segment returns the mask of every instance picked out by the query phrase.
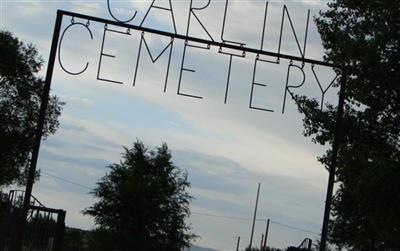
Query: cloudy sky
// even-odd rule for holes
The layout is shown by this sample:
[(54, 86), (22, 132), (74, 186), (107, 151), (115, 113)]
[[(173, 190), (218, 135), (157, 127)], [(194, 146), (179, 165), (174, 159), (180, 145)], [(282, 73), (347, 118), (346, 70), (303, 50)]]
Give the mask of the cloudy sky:
[[(284, 115), (282, 111), (289, 61), (281, 59), (279, 64), (258, 61), (255, 82), (263, 84), (254, 86), (253, 106), (274, 111), (270, 112), (248, 108), (252, 86), (255, 54), (248, 53), (243, 57), (233, 57), (227, 101), (224, 105), (229, 59), (229, 55), (219, 53), (219, 48), (201, 49), (187, 46), (184, 67), (196, 72), (183, 71), (180, 88), (181, 93), (204, 97), (200, 99), (177, 95), (184, 45), (184, 41), (176, 39), (173, 46), (166, 92), (164, 90), (169, 50), (154, 65), (143, 46), (134, 87), (133, 85), (141, 32), (112, 26), (106, 27), (119, 32), (106, 32), (103, 53), (114, 57), (101, 56), (104, 23), (90, 22), (88, 27), (94, 38), (83, 25), (74, 25), (65, 32), (61, 50), (61, 60), (64, 67), (71, 72), (80, 72), (88, 62), (88, 69), (80, 75), (68, 75), (56, 61), (51, 91), (66, 102), (61, 118), (61, 126), (57, 133), (42, 144), (39, 163), (43, 175), (34, 188), (34, 193), (47, 207), (67, 209), (67, 222), (69, 226), (91, 229), (94, 225), (92, 218), (82, 215), (81, 211), (96, 201), (87, 193), (107, 171), (107, 164), (120, 161), (122, 146), (131, 146), (133, 141), (140, 139), (152, 148), (166, 141), (172, 151), (174, 163), (188, 171), (191, 184), (190, 192), (195, 198), (191, 204), (192, 214), (190, 218), (194, 233), (201, 236), (195, 244), (225, 250), (234, 249), (237, 235), (241, 237), (243, 248), (248, 245), (258, 182), (262, 183), (254, 241), (258, 246), (268, 217), (272, 220), (268, 242), (275, 247), (298, 245), (306, 236), (316, 240), (321, 228), (328, 172), (315, 159), (326, 150), (302, 136), (302, 116), (296, 111), (296, 106), (288, 95)], [(12, 32), (18, 37), (37, 46), (45, 61), (48, 57), (57, 8), (65, 10), (111, 19), (106, 0), (66, 0), (62, 1), (18, 0), (1, 0), (1, 28)], [(327, 4), (322, 1), (269, 1), (264, 50), (277, 52), (278, 48), (283, 5), (287, 5), (302, 51), (308, 10), (312, 11), (305, 57), (322, 60), (323, 50), (313, 19)], [(224, 39), (243, 43), (252, 48), (260, 48), (265, 6), (265, 1), (229, 0)], [(305, 83), (299, 88), (293, 89), (294, 93), (305, 94), (319, 99), (334, 77), (332, 69), (316, 65), (314, 69), (322, 88), (307, 63), (304, 67)], [(214, 40), (220, 41), (225, 0), (212, 0), (209, 8), (195, 12)], [(136, 18), (129, 23), (139, 25), (152, 1), (143, 0), (131, 1), (111, 1), (111, 10), (118, 19), (128, 19), (137, 10)], [(142, 26), (173, 32), (171, 13), (164, 10), (151, 9)], [(175, 0), (172, 4), (178, 34), (186, 34), (189, 1)], [(285, 12), (281, 52), (297, 56), (301, 56)], [(145, 39), (153, 56), (158, 55), (169, 42), (171, 38), (145, 33)], [(192, 15), (189, 36), (207, 38), (206, 33)], [(289, 86), (301, 85), (303, 76), (299, 68), (291, 67)], [(336, 90), (331, 88), (327, 91), (325, 101), (337, 103)], [(63, 17), (62, 30), (71, 24), (71, 17)], [(204, 7), (208, 1), (194, 0), (194, 7)], [(169, 1), (159, 0), (154, 4), (169, 8)], [(98, 73), (101, 78), (124, 83), (118, 84), (97, 79)], [(74, 19), (74, 23), (86, 24), (87, 20)], [(261, 57), (275, 62), (276, 58)]]

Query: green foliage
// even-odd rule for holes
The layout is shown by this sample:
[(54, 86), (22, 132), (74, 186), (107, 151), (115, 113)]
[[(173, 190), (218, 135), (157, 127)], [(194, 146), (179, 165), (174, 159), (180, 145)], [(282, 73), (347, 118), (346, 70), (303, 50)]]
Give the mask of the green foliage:
[[(400, 7), (398, 1), (369, 0), (365, 1), (347, 0), (339, 0), (329, 4), (329, 9), (315, 19), (327, 54), (324, 59), (342, 67), (346, 77), (346, 101), (343, 128), (343, 140), (338, 156), (337, 179), (339, 186), (333, 201), (333, 217), (330, 230), (330, 241), (339, 247), (344, 247), (350, 250), (400, 250), (400, 188), (399, 184), (400, 172), (400, 83), (399, 25)], [(306, 115), (304, 121), (304, 135), (313, 137), (313, 141), (322, 145), (332, 144), (336, 120), (336, 107), (331, 105), (325, 111), (319, 111), (319, 103), (315, 100), (297, 96), (297, 101)], [(322, 163), (329, 167), (332, 152), (328, 150), (325, 155), (319, 158)]]
[(190, 215), (189, 204), (192, 198), (185, 190), (191, 185), (187, 180), (187, 173), (174, 166), (171, 160), (171, 155), (165, 143), (155, 151), (148, 151), (141, 141), (136, 141), (130, 149), (126, 148), (120, 163), (114, 163), (109, 166), (110, 172), (99, 181), (92, 194), (100, 200), (91, 207), (85, 210), (84, 213), (93, 216), (96, 224), (100, 227), (101, 231), (110, 231), (112, 238), (114, 250), (163, 250), (170, 251), (181, 250), (189, 245), (191, 240), (196, 237), (188, 232), (191, 227), (185, 223), (185, 219)]
[(63, 250), (68, 251), (70, 250), (83, 251), (85, 246), (85, 238), (87, 234), (86, 231), (80, 230), (82, 229), (70, 228), (66, 227), (63, 242), (64, 247)]
[(114, 237), (112, 232), (106, 229), (102, 228), (98, 228), (88, 231), (80, 229), (66, 227), (63, 244), (63, 250), (66, 251), (107, 251), (114, 250)]
[[(30, 44), (27, 45), (13, 37), (11, 33), (0, 30), (0, 53), (1, 57), (0, 64), (0, 157), (0, 187), (8, 185), (17, 182), (21, 183), (25, 181), (25, 176), (29, 163), (30, 154), (33, 148), (33, 142), (41, 101), (41, 96), (44, 84), (42, 79), (36, 76), (42, 67), (43, 63), (35, 47)], [(59, 125), (58, 120), (63, 104), (56, 96), (51, 96), (48, 107), (46, 121), (43, 132), (44, 138), (51, 134), (54, 134)]]
[(113, 235), (113, 232), (103, 228), (98, 228), (91, 231), (88, 236), (88, 246), (87, 250), (104, 251), (106, 251), (115, 250), (114, 241), (115, 239)]

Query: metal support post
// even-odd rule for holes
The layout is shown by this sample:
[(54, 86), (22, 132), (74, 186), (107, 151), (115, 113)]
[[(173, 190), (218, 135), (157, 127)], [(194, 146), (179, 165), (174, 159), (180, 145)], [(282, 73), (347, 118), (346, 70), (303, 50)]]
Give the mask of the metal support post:
[(325, 205), (324, 216), (321, 236), (320, 251), (325, 251), (326, 247), (328, 231), (328, 226), (331, 207), (333, 194), (333, 190), (337, 165), (337, 160), (340, 143), (342, 139), (342, 124), (344, 112), (345, 94), (345, 90), (346, 86), (347, 76), (346, 72), (342, 71), (341, 84), (340, 90), (338, 107), (337, 114), (336, 126), (335, 131), (334, 140), (332, 148), (332, 156), (331, 162), (329, 168), (329, 175), (327, 191)]
[(65, 223), (66, 211), (62, 210), (60, 210), (57, 217), (57, 231), (56, 236), (55, 251), (62, 251), (63, 249), (63, 245), (65, 230)]
[(270, 219), (267, 219), (267, 223), (265, 233), (264, 242), (263, 247), (265, 251), (267, 248), (267, 240), (269, 232)]
[(240, 240), (240, 236), (237, 237), (237, 242), (236, 251), (239, 251)]
[(37, 164), (40, 146), (42, 138), (43, 131), (49, 99), (51, 82), (53, 74), (54, 65), (55, 61), (62, 21), (62, 13), (58, 10), (54, 29), (49, 59), (47, 69), (46, 77), (41, 99), (40, 112), (37, 124), (34, 141), (34, 146), (33, 150), (28, 174), (27, 181), (24, 198), (23, 207), (23, 212), (19, 224), (17, 233), (15, 237), (14, 241), (19, 244), (15, 247), (14, 251), (19, 251), (23, 242), (24, 230), (26, 223), (26, 217), (30, 206), (30, 202), (34, 180), (35, 178)]
[(257, 211), (258, 202), (259, 196), (260, 186), (261, 182), (260, 184), (259, 182), (258, 187), (256, 201), (254, 214), (253, 219), (253, 221), (251, 233), (249, 246), (250, 250), (251, 250), (253, 238), (255, 224)]

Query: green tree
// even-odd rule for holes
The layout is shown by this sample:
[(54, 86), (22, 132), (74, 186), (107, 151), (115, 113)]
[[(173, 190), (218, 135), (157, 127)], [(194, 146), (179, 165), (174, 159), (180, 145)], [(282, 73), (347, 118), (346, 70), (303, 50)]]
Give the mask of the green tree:
[[(85, 238), (87, 237), (88, 233), (89, 232), (79, 229), (66, 227), (63, 239), (63, 245), (64, 249), (63, 250), (77, 251), (81, 251), (85, 250)], [(93, 248), (93, 250), (99, 250), (97, 249)]]
[(96, 228), (88, 233), (87, 242), (87, 249), (84, 250), (95, 251), (109, 251), (114, 250), (115, 246), (114, 245), (114, 238), (113, 233), (109, 230), (102, 228)]
[[(330, 241), (340, 247), (344, 247), (350, 250), (400, 250), (400, 125), (400, 59), (399, 48), (400, 28), (399, 24), (400, 8), (398, 1), (371, 0), (362, 1), (350, 0), (338, 0), (328, 4), (330, 8), (320, 14), (316, 21), (326, 52), (325, 60), (341, 66), (346, 76), (346, 89), (344, 119), (342, 128), (343, 138), (338, 157), (337, 176), (338, 188), (333, 201), (332, 220), (330, 224)], [(297, 95), (296, 100), (305, 114), (304, 123), (304, 135), (312, 137), (314, 142), (324, 145), (332, 145), (335, 128), (337, 107), (330, 104), (326, 110), (320, 111), (318, 101)], [(329, 166), (333, 151), (329, 150), (318, 159), (325, 165)], [(337, 87), (342, 79), (338, 79)]]
[[(30, 44), (25, 44), (14, 37), (11, 33), (0, 30), (0, 53), (1, 57), (0, 64), (0, 156), (0, 187), (8, 185), (17, 182), (22, 183), (25, 179), (34, 142), (34, 137), (41, 100), (41, 96), (44, 85), (43, 80), (37, 75), (43, 64), (43, 62), (34, 46)], [(54, 134), (59, 125), (58, 118), (61, 112), (63, 103), (55, 96), (51, 96), (50, 99), (43, 134), (44, 138), (51, 134)]]
[(186, 190), (190, 185), (187, 179), (187, 174), (173, 164), (171, 160), (171, 154), (165, 143), (155, 151), (148, 151), (141, 141), (136, 141), (131, 149), (125, 148), (120, 164), (114, 163), (109, 166), (110, 172), (101, 179), (92, 194), (99, 199), (93, 206), (85, 210), (84, 213), (93, 216), (96, 224), (102, 229), (112, 233), (115, 250), (156, 250), (177, 251), (189, 246), (190, 242), (195, 236), (189, 232), (191, 227), (185, 223), (185, 219), (190, 215), (189, 204), (192, 198)]

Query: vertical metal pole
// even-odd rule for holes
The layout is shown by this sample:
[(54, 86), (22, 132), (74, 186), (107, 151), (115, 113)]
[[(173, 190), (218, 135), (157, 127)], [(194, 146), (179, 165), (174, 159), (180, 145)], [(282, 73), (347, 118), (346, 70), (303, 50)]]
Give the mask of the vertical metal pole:
[(239, 251), (240, 240), (240, 236), (236, 237), (238, 238), (237, 241), (236, 251)]
[(63, 249), (63, 245), (65, 229), (65, 221), (66, 211), (62, 210), (61, 209), (58, 213), (57, 220), (57, 224), (56, 241), (54, 250), (57, 251), (62, 251)]
[[(23, 235), (26, 221), (26, 216), (28, 212), (30, 204), (30, 200), (32, 192), (33, 185), (35, 177), (37, 163), (44, 125), (45, 123), (46, 113), (48, 105), (50, 89), (56, 55), (58, 44), (62, 21), (62, 13), (58, 10), (54, 29), (49, 59), (47, 69), (46, 77), (41, 99), (40, 112), (38, 120), (37, 125), (34, 142), (34, 146), (31, 159), (27, 181), (25, 192), (23, 207), (23, 213), (21, 221), (21, 228), (19, 232), (19, 237), (23, 239)], [(22, 239), (18, 242), (22, 244)]]
[(340, 91), (337, 115), (336, 125), (333, 144), (332, 149), (332, 156), (331, 163), (329, 169), (329, 175), (327, 191), (325, 205), (324, 216), (321, 236), (320, 251), (325, 251), (326, 247), (328, 231), (328, 226), (331, 207), (333, 194), (333, 190), (335, 178), (335, 174), (337, 165), (337, 159), (340, 142), (342, 139), (342, 125), (344, 109), (345, 95), (345, 91), (347, 78), (347, 74), (343, 70), (342, 74)]
[(262, 251), (263, 243), (264, 238), (264, 234), (263, 233), (261, 237), (263, 238), (261, 238), (260, 247), (260, 251)]
[(250, 242), (249, 246), (250, 250), (251, 250), (253, 238), (255, 223), (256, 218), (257, 210), (259, 195), (260, 187), (260, 182), (258, 185), (257, 196), (256, 201), (254, 214), (253, 219), (253, 221), (251, 233)]
[(28, 211), (27, 210), (30, 204), (30, 199), (34, 182), (39, 151), (42, 137), (43, 130), (45, 122), (46, 114), (49, 98), (50, 89), (53, 72), (57, 49), (62, 20), (62, 14), (57, 10), (57, 16), (53, 36), (51, 48), (44, 87), (41, 99), (40, 112), (37, 125), (35, 137), (34, 147), (31, 160), (27, 182), (25, 191), (24, 202), (24, 211)]
[(267, 240), (269, 232), (270, 219), (268, 219), (267, 222), (265, 234), (263, 247), (264, 249), (265, 251), (267, 247)]

